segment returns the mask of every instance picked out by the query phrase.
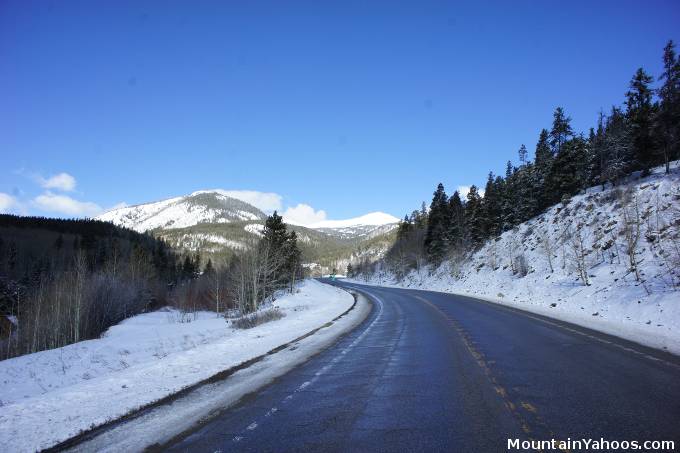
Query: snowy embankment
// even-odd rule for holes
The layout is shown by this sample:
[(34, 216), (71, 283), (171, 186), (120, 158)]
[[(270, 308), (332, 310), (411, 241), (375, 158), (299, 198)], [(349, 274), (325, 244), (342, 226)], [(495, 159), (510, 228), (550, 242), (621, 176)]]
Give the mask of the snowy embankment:
[[(651, 176), (641, 179), (633, 179), (620, 187), (605, 189), (593, 188), (571, 199), (568, 203), (555, 205), (543, 214), (488, 242), (478, 251), (457, 266), (449, 260), (433, 271), (425, 267), (419, 272), (413, 271), (400, 281), (385, 272), (378, 272), (366, 280), (359, 278), (356, 282), (440, 291), (474, 296), (573, 323), (680, 355), (680, 206), (680, 169), (675, 161), (671, 175), (665, 175), (659, 167)], [(631, 259), (636, 263), (639, 279), (635, 275)]]
[[(109, 329), (100, 339), (85, 341), (57, 349), (39, 352), (0, 362), (0, 443), (5, 451), (34, 451), (49, 447), (91, 428), (115, 419), (206, 379), (218, 373), (266, 353), (328, 323), (352, 307), (354, 300), (346, 291), (308, 279), (300, 285), (298, 292), (281, 297), (273, 303), (286, 315), (282, 319), (269, 322), (247, 330), (234, 329), (215, 313), (182, 314), (170, 309), (135, 316)], [(338, 330), (337, 335), (342, 333), (336, 323), (323, 331)]]

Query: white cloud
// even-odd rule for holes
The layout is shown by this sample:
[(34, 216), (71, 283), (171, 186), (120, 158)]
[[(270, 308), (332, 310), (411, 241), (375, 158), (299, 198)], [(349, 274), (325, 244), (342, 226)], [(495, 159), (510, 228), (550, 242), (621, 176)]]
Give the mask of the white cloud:
[[(461, 200), (465, 201), (470, 190), (471, 186), (465, 185), (459, 185), (457, 189), (461, 198)], [(477, 189), (479, 194), (483, 197), (484, 195), (484, 190), (478, 187)]]
[(17, 200), (12, 196), (8, 194), (4, 193), (0, 193), (0, 213), (5, 213), (10, 212), (11, 209), (17, 206)]
[(282, 196), (278, 194), (270, 192), (264, 192), (245, 190), (225, 190), (220, 192), (228, 196), (248, 203), (267, 213), (273, 212), (274, 210), (281, 211), (282, 207)]
[(82, 202), (65, 195), (59, 195), (48, 191), (43, 194), (36, 197), (33, 201), (33, 205), (44, 211), (53, 212), (80, 217), (81, 216), (94, 216), (102, 212), (102, 208), (97, 204), (90, 202)]
[(315, 211), (312, 207), (306, 204), (299, 204), (294, 207), (288, 207), (282, 215), (285, 222), (293, 224), (306, 226), (309, 225), (326, 220), (327, 216), (326, 212), (322, 210)]
[(36, 175), (35, 178), (42, 187), (46, 189), (55, 189), (63, 191), (73, 191), (76, 186), (76, 182), (75, 178), (67, 173), (63, 172), (52, 176), (46, 179), (40, 175)]

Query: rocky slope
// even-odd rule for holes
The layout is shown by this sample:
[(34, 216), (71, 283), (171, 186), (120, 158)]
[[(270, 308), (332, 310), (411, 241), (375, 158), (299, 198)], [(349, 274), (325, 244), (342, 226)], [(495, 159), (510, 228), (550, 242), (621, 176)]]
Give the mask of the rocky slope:
[(680, 169), (675, 161), (671, 175), (665, 175), (660, 167), (650, 177), (642, 178), (635, 175), (619, 186), (606, 188), (595, 187), (549, 209), (544, 213), (488, 242), (479, 250), (462, 260), (447, 260), (438, 269), (424, 268), (419, 272), (413, 271), (399, 282), (384, 269), (365, 277), (369, 282), (469, 294), (489, 298), (494, 301), (565, 320), (680, 354), (680, 238)]

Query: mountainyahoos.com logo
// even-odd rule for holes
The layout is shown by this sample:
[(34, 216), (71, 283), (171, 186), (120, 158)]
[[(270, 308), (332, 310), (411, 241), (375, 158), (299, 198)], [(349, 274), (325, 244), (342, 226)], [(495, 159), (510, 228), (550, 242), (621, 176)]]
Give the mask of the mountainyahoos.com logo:
[(564, 451), (587, 450), (611, 451), (640, 450), (650, 451), (657, 450), (675, 450), (675, 442), (670, 440), (660, 441), (647, 441), (623, 440), (623, 441), (599, 439), (581, 439), (573, 440), (569, 438), (566, 440), (530, 440), (508, 439), (507, 444), (507, 450), (559, 450)]

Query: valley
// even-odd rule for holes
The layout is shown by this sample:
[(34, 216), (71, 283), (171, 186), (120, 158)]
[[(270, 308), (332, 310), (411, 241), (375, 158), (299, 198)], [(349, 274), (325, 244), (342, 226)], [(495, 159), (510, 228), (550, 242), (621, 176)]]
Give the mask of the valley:
[[(205, 260), (210, 259), (217, 265), (224, 265), (236, 252), (251, 249), (259, 239), (267, 215), (255, 206), (227, 195), (228, 191), (218, 190), (197, 191), (187, 195), (154, 202), (114, 209), (96, 217), (97, 220), (105, 221), (140, 232), (148, 232), (164, 240), (172, 247), (190, 253), (199, 252)], [(297, 233), (299, 245), (303, 254), (303, 266), (314, 276), (336, 272), (344, 273), (347, 264), (381, 259), (394, 241), (399, 219), (388, 214), (376, 212), (352, 219), (336, 221), (329, 220), (306, 226), (293, 223), (288, 224), (289, 228)]]

